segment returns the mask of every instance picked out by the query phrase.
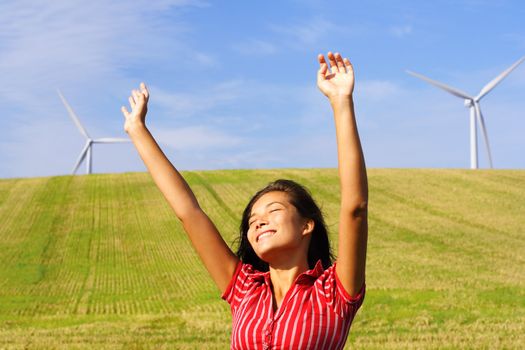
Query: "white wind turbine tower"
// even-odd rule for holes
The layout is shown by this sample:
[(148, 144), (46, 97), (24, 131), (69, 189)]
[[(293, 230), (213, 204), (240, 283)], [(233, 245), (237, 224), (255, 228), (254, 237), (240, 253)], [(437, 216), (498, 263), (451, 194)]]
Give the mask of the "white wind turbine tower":
[(477, 96), (473, 97), (462, 91), (451, 87), (422, 75), (411, 71), (406, 72), (446, 91), (460, 98), (464, 99), (464, 104), (470, 111), (470, 165), (471, 169), (478, 169), (477, 139), (477, 135), (476, 120), (480, 123), (484, 138), (487, 151), (490, 168), (493, 167), (491, 154), (488, 137), (483, 116), (481, 112), (479, 101), (486, 95), (499, 83), (507, 76), (520, 64), (525, 60), (525, 56), (524, 56), (483, 87)]
[(131, 142), (131, 140), (122, 138), (104, 138), (92, 139), (82, 125), (79, 119), (73, 110), (60, 91), (61, 90), (56, 89), (70, 116), (82, 135), (86, 138), (86, 143), (78, 158), (77, 162), (74, 167), (72, 173), (74, 175), (82, 162), (87, 156), (86, 169), (86, 174), (91, 174), (92, 170), (92, 145), (96, 143), (116, 143)]

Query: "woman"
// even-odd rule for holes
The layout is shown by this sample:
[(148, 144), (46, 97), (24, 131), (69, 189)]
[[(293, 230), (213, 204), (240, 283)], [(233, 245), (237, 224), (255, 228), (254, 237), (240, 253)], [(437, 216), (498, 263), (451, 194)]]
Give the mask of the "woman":
[(306, 190), (291, 180), (278, 180), (260, 191), (252, 198), (244, 212), (241, 227), (241, 245), (235, 255), (222, 238), (216, 227), (202, 210), (187, 183), (164, 155), (145, 125), (145, 119), (149, 94), (144, 84), (129, 97), (131, 112), (122, 106), (122, 111), (126, 120), (124, 126), (157, 185), (181, 221), (194, 247), (225, 299), (231, 305), (233, 320), (231, 349), (343, 349), (352, 320), (363, 301), (365, 289), (365, 268), (367, 241), (367, 208), (368, 192), (366, 171), (355, 119), (353, 105), (354, 71), (349, 60), (336, 53), (328, 52), (329, 67), (323, 55), (318, 55), (319, 67), (316, 83), (333, 108), (336, 130), (341, 198), (338, 241), (338, 261), (332, 265), (326, 231), (319, 209)]

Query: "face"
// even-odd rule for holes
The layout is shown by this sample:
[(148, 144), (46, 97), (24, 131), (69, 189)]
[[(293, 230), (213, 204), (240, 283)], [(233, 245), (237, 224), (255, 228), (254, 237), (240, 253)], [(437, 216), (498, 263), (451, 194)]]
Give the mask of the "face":
[(288, 195), (284, 192), (278, 191), (263, 194), (253, 205), (249, 219), (248, 240), (257, 255), (264, 261), (268, 262), (277, 257), (287, 256), (290, 254), (306, 254), (308, 249), (309, 239), (309, 235), (313, 229), (313, 221), (303, 218), (294, 206), (290, 203)]

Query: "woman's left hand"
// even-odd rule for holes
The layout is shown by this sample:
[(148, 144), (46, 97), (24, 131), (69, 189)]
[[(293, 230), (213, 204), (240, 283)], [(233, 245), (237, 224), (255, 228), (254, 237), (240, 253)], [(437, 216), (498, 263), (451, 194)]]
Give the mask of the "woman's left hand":
[(352, 96), (354, 85), (354, 73), (352, 65), (348, 59), (349, 58), (344, 58), (338, 53), (328, 52), (328, 57), (330, 64), (330, 69), (323, 55), (319, 53), (318, 58), (320, 65), (317, 77), (317, 84), (322, 93), (328, 97), (330, 101), (340, 98), (348, 98)]
[(130, 113), (125, 106), (121, 106), (121, 110), (125, 118), (124, 130), (129, 134), (134, 128), (141, 127), (145, 127), (145, 119), (147, 112), (147, 105), (149, 98), (149, 92), (144, 83), (140, 83), (140, 90), (135, 89), (131, 91), (131, 94), (128, 100), (129, 100), (131, 111)]

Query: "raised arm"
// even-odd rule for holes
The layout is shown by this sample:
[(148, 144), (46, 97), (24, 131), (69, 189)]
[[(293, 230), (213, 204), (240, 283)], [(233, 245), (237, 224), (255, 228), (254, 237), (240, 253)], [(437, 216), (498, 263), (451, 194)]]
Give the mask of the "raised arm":
[(145, 125), (149, 93), (145, 85), (141, 83), (140, 90), (133, 90), (129, 99), (131, 113), (123, 105), (121, 109), (126, 120), (124, 128), (132, 140), (138, 152), (152, 176), (154, 181), (182, 223), (194, 247), (222, 294), (226, 288), (232, 277), (239, 260), (222, 238), (216, 227), (200, 207), (197, 200), (186, 181), (166, 157)]
[(318, 87), (328, 98), (333, 109), (335, 122), (338, 153), (338, 166), (340, 182), (341, 198), (339, 229), (339, 242), (336, 273), (347, 292), (352, 296), (356, 295), (360, 290), (365, 280), (365, 271), (368, 229), (367, 220), (368, 185), (364, 158), (361, 146), (356, 123), (352, 96), (354, 85), (354, 73), (352, 65), (347, 58), (343, 59), (339, 53), (333, 54), (329, 51), (328, 56), (330, 64), (330, 70), (323, 55), (318, 56), (320, 67), (318, 73)]

